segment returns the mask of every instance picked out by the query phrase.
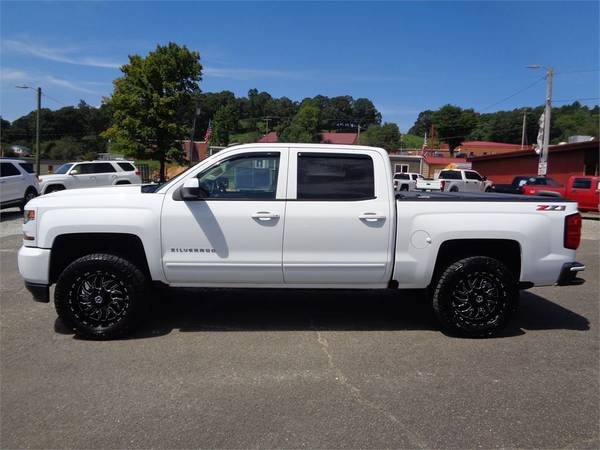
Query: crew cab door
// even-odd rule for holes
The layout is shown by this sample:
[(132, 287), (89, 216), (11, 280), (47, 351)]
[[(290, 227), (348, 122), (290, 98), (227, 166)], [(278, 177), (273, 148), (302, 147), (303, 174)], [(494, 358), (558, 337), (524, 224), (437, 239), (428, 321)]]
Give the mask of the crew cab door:
[(567, 198), (569, 198), (577, 201), (579, 208), (589, 210), (597, 210), (599, 201), (599, 185), (598, 180), (591, 177), (577, 177), (570, 180), (568, 189)]
[(464, 171), (465, 183), (465, 187), (466, 185), (465, 191), (472, 192), (478, 192), (483, 191), (483, 184), (484, 186), (483, 180), (480, 175), (476, 172), (472, 171)]
[(396, 221), (391, 181), (386, 175), (390, 169), (380, 154), (375, 151), (308, 149), (290, 149), (290, 161), (288, 173), (288, 197), (283, 244), (283, 272), (286, 285), (340, 285), (348, 287), (357, 287), (387, 283), (391, 272), (392, 258), (391, 254), (393, 225)]
[(221, 283), (228, 285), (279, 285), (283, 284), (282, 261), (282, 247), (285, 210), (285, 197), (287, 166), (287, 151), (259, 150), (254, 148), (228, 152), (195, 175), (208, 196), (187, 202), (177, 196), (177, 190), (167, 191), (163, 206), (161, 221), (163, 266), (166, 278), (170, 283), (182, 285), (217, 285)]

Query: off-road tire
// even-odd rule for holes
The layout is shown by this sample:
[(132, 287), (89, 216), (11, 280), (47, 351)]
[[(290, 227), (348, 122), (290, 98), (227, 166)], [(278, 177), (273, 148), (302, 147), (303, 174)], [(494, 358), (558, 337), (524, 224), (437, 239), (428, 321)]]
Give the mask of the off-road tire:
[(64, 324), (81, 336), (93, 339), (112, 339), (124, 336), (132, 330), (138, 322), (142, 314), (146, 296), (147, 282), (145, 275), (137, 266), (122, 258), (114, 255), (97, 253), (84, 256), (72, 262), (59, 276), (55, 291), (55, 309)]
[(487, 337), (492, 336), (504, 328), (517, 309), (519, 296), (517, 279), (503, 263), (491, 257), (475, 256), (459, 260), (448, 266), (440, 275), (433, 287), (432, 301), (435, 314), (446, 332), (453, 335), (468, 337)]
[(459, 192), (459, 191), (458, 187), (454, 186), (450, 188), (449, 192)]
[(401, 191), (408, 191), (409, 189), (408, 185), (401, 185), (400, 190)]
[(33, 188), (29, 187), (26, 191), (24, 195), (23, 200), (20, 206), (21, 211), (24, 211), (25, 207), (27, 203), (38, 195), (37, 191)]

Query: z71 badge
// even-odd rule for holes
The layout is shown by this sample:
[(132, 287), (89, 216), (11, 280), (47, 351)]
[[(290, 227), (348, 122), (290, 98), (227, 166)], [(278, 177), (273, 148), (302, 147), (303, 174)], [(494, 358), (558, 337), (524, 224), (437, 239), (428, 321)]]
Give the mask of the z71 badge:
[(537, 205), (537, 211), (564, 211), (567, 207), (564, 205)]

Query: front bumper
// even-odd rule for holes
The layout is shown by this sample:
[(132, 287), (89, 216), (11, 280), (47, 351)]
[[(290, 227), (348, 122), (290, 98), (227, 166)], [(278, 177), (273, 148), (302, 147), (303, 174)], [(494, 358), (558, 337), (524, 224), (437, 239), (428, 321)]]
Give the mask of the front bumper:
[(558, 281), (557, 279), (556, 285), (560, 286), (579, 285), (586, 283), (584, 279), (577, 277), (577, 274), (585, 270), (585, 265), (577, 262), (571, 262), (563, 264)]
[(44, 303), (48, 303), (50, 299), (49, 290), (49, 285), (43, 284), (34, 283), (25, 281), (25, 286), (29, 291), (32, 295), (34, 300), (40, 302)]

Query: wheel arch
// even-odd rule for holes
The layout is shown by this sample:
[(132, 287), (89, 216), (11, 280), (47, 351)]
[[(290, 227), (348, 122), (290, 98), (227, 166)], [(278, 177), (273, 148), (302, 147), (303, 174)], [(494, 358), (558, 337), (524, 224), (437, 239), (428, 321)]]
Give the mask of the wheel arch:
[(151, 281), (151, 276), (143, 243), (139, 236), (127, 233), (69, 233), (56, 236), (52, 244), (50, 260), (49, 280), (50, 284), (55, 283), (62, 271), (73, 261), (83, 256), (93, 253), (106, 253), (124, 258), (141, 269), (146, 277)]
[(64, 184), (60, 183), (53, 183), (44, 187), (42, 194), (43, 194), (47, 193), (50, 188), (57, 187), (60, 189), (58, 190), (66, 190), (66, 186)]
[(482, 239), (456, 239), (444, 241), (440, 246), (436, 258), (433, 274), (430, 282), (434, 283), (444, 269), (455, 262), (468, 257), (477, 256), (487, 256), (498, 260), (504, 264), (511, 272), (515, 276), (515, 280), (519, 280), (521, 272), (522, 249), (520, 244), (517, 240), (505, 239), (484, 238)]

